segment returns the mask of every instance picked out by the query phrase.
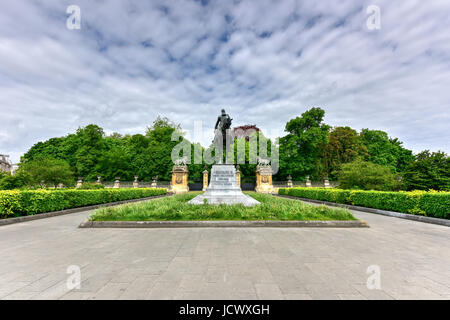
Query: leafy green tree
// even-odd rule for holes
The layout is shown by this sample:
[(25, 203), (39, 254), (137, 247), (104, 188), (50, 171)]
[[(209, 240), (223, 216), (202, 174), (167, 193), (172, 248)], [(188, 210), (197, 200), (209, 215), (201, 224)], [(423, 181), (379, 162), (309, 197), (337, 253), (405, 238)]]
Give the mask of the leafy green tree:
[(76, 165), (77, 173), (87, 181), (96, 179), (97, 175), (100, 174), (96, 169), (105, 147), (104, 142), (104, 130), (97, 125), (91, 124), (83, 128), (79, 128), (77, 131), (77, 136), (79, 140), (79, 146), (75, 153)]
[(168, 119), (157, 116), (159, 117), (154, 121), (152, 126), (147, 129), (146, 136), (148, 139), (148, 146), (146, 152), (142, 155), (142, 159), (144, 166), (140, 168), (139, 176), (149, 180), (153, 177), (157, 175), (160, 180), (171, 181), (171, 172), (173, 165), (171, 154), (173, 148), (184, 139), (181, 133), (179, 133), (180, 139), (177, 141), (172, 141), (172, 135), (176, 130), (181, 131), (180, 126), (175, 124)]
[(30, 185), (44, 187), (55, 187), (61, 183), (67, 186), (71, 186), (75, 182), (74, 176), (69, 164), (65, 160), (42, 157), (34, 160), (25, 162), (20, 166), (18, 174), (21, 175), (25, 175), (29, 176)]
[(52, 138), (44, 142), (39, 142), (32, 146), (25, 155), (21, 158), (21, 162), (30, 161), (36, 159), (34, 158), (46, 157), (65, 160), (70, 164), (73, 169), (75, 169), (76, 161), (75, 154), (79, 147), (80, 143), (77, 135), (73, 134), (69, 134), (68, 136), (57, 138)]
[(382, 190), (387, 191), (396, 189), (397, 185), (397, 179), (388, 166), (379, 165), (371, 162), (363, 161), (361, 158), (349, 163), (342, 164), (341, 169), (338, 174), (339, 188), (346, 189), (378, 190)]
[(0, 190), (9, 190), (23, 188), (30, 184), (30, 176), (19, 169), (15, 174), (15, 175), (10, 174), (12, 173), (0, 171)]
[(286, 124), (285, 130), (288, 134), (280, 139), (280, 172), (279, 176), (283, 179), (290, 174), (294, 180), (304, 179), (305, 175), (310, 175), (314, 178), (318, 178), (319, 174), (318, 164), (321, 150), (321, 146), (328, 142), (328, 136), (330, 127), (322, 122), (325, 114), (324, 110), (317, 108), (313, 108), (301, 114), (301, 116), (291, 120)]
[(113, 181), (115, 177), (119, 177), (123, 181), (129, 181), (133, 180), (133, 171), (131, 165), (131, 155), (126, 152), (124, 146), (120, 145), (114, 145), (107, 150), (103, 152), (101, 156), (97, 165), (97, 172), (102, 176), (103, 181)]
[[(245, 183), (248, 182), (254, 182), (256, 178), (256, 169), (258, 157), (265, 158), (272, 160), (278, 160), (272, 156), (272, 151), (275, 147), (274, 143), (269, 138), (265, 137), (262, 131), (249, 131), (246, 136), (234, 139), (232, 154), (230, 152), (229, 157), (234, 156), (234, 163), (239, 164), (239, 169), (241, 172), (241, 181)], [(262, 146), (265, 146), (267, 152), (263, 152)], [(256, 147), (250, 145), (255, 143)], [(275, 168), (274, 162), (272, 164), (273, 168)]]
[(360, 134), (361, 140), (367, 149), (369, 154), (364, 158), (371, 162), (382, 165), (389, 166), (393, 172), (402, 172), (414, 159), (412, 151), (404, 148), (401, 141), (396, 138), (394, 139), (390, 138), (386, 132), (378, 130), (363, 129)]
[(364, 156), (368, 156), (367, 149), (363, 144), (357, 132), (353, 129), (349, 127), (336, 127), (331, 130), (328, 139), (328, 143), (323, 146), (322, 151), (322, 165), (323, 175), (327, 175), (332, 179), (336, 178), (336, 176), (342, 164), (354, 161), (357, 157)]
[[(188, 166), (189, 172), (189, 180), (193, 182), (203, 182), (204, 160), (203, 156), (204, 148), (199, 144), (201, 143), (191, 143), (191, 162)], [(196, 163), (196, 162), (200, 162), (201, 163)]]
[(426, 190), (430, 189), (437, 190), (450, 190), (450, 157), (445, 153), (440, 151), (431, 153), (429, 150), (425, 150), (416, 155), (416, 160), (407, 167), (403, 176), (403, 180), (402, 180), (404, 187), (408, 190)]
[(138, 175), (140, 180), (145, 180), (149, 181), (151, 178), (150, 176), (144, 177), (142, 170), (147, 164), (145, 159), (148, 148), (149, 140), (147, 137), (141, 134), (137, 134), (130, 136), (126, 137), (124, 147), (124, 151), (130, 158), (130, 175), (134, 180), (134, 175)]

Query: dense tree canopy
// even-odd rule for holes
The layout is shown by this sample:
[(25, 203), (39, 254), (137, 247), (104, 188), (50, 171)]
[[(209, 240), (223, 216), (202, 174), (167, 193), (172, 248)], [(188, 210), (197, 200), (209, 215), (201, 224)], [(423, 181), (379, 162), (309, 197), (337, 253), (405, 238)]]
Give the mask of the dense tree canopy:
[(24, 188), (26, 186), (32, 185), (31, 184), (31, 178), (29, 174), (24, 172), (20, 170), (13, 175), (11, 173), (2, 171), (0, 169), (0, 190), (8, 190)]
[(285, 129), (288, 134), (280, 139), (280, 177), (284, 178), (288, 175), (292, 176), (294, 180), (302, 179), (307, 175), (311, 175), (315, 178), (318, 178), (318, 166), (321, 146), (327, 143), (330, 126), (323, 123), (325, 111), (319, 108), (313, 108), (303, 113), (300, 117), (294, 118), (287, 123)]
[[(117, 176), (123, 181), (132, 181), (136, 174), (141, 181), (151, 181), (153, 177), (158, 176), (159, 180), (170, 181), (173, 163), (171, 157), (171, 152), (175, 145), (184, 142), (190, 145), (190, 142), (184, 139), (180, 126), (173, 123), (167, 118), (158, 117), (147, 129), (145, 135), (139, 134), (122, 136), (118, 132), (107, 136), (101, 127), (92, 124), (77, 130), (76, 134), (70, 134), (64, 137), (50, 139), (44, 142), (38, 142), (21, 158), (21, 166), (38, 158), (48, 158), (64, 160), (68, 163), (75, 177), (83, 177), (85, 181), (95, 181), (99, 175), (103, 181), (113, 181)], [(193, 164), (193, 157), (189, 168), (191, 181), (200, 181), (202, 177), (203, 166), (199, 164)], [(172, 141), (172, 137), (177, 131), (178, 140)], [(203, 151), (200, 145), (196, 148)]]
[(326, 176), (327, 174), (331, 179), (335, 178), (342, 164), (352, 162), (357, 158), (363, 156), (368, 157), (368, 152), (367, 148), (363, 143), (357, 131), (349, 127), (335, 127), (330, 132), (328, 138), (328, 143), (322, 146), (322, 152), (321, 156), (322, 160), (322, 175)]
[(33, 186), (46, 187), (56, 187), (60, 184), (66, 185), (70, 185), (74, 183), (74, 174), (68, 162), (64, 160), (45, 157), (37, 157), (35, 160), (28, 161), (21, 166), (19, 170), (18, 176), (28, 176), (28, 184)]
[(348, 189), (378, 190), (394, 190), (397, 186), (397, 181), (394, 175), (391, 171), (389, 167), (380, 165), (373, 163), (364, 161), (360, 159), (358, 159), (353, 162), (344, 164), (342, 165), (338, 175), (339, 184), (339, 188)]
[[(403, 187), (409, 189), (433, 189), (440, 190), (449, 189), (449, 157), (442, 152), (432, 153), (425, 151), (415, 156), (396, 138), (390, 138), (387, 133), (379, 130), (363, 129), (360, 133), (349, 127), (331, 127), (323, 122), (325, 111), (319, 108), (312, 108), (301, 115), (288, 121), (285, 127), (286, 135), (279, 139), (279, 170), (273, 180), (285, 180), (289, 174), (296, 180), (304, 180), (307, 175), (316, 180), (328, 176), (333, 180), (340, 179), (343, 186), (360, 188), (393, 189), (392, 177), (403, 176)], [(186, 151), (190, 149), (189, 178), (190, 182), (201, 182), (207, 153), (214, 155), (213, 146), (209, 146), (206, 150), (199, 144), (193, 144), (184, 138), (181, 127), (166, 118), (158, 117), (144, 134), (124, 135), (117, 133), (106, 135), (101, 127), (93, 124), (78, 129), (75, 133), (37, 143), (22, 157), (16, 176), (5, 174), (0, 175), (0, 188), (5, 189), (17, 188), (25, 185), (38, 184), (45, 180), (45, 184), (70, 183), (78, 177), (83, 177), (85, 181), (94, 181), (101, 175), (103, 181), (113, 181), (117, 176), (123, 181), (132, 181), (137, 174), (140, 181), (151, 181), (153, 177), (158, 176), (159, 180), (169, 181), (171, 177), (173, 150), (177, 149), (176, 157), (182, 157)], [(243, 182), (255, 181), (256, 161), (249, 162), (259, 156), (270, 158), (272, 150), (276, 150), (272, 141), (264, 136), (263, 131), (249, 133), (247, 137), (235, 138), (235, 162), (240, 164)], [(238, 145), (243, 146), (245, 164), (238, 157)], [(268, 153), (261, 155), (259, 149), (262, 144), (267, 144)], [(257, 142), (255, 150), (250, 147), (252, 139)], [(35, 169), (47, 165), (42, 171)], [(380, 175), (378, 181), (375, 175)]]
[[(258, 158), (273, 159), (272, 168), (276, 171), (278, 163), (274, 163), (277, 157), (272, 154), (272, 150), (275, 150), (275, 144), (269, 139), (260, 131), (253, 131), (246, 136), (234, 139), (234, 162), (238, 164), (241, 172), (241, 181), (244, 183), (250, 183), (255, 181), (257, 162)], [(256, 142), (252, 148), (252, 141)]]
[(436, 190), (450, 190), (450, 157), (442, 151), (432, 152), (426, 150), (416, 155), (416, 160), (407, 167), (403, 176), (403, 184), (407, 190), (427, 190), (431, 189)]
[(360, 134), (362, 142), (367, 149), (368, 153), (365, 159), (371, 162), (382, 165), (389, 166), (393, 172), (402, 172), (410, 163), (414, 161), (414, 157), (412, 151), (406, 149), (402, 146), (402, 142), (395, 138), (394, 139), (390, 138), (386, 132), (378, 130), (363, 129)]

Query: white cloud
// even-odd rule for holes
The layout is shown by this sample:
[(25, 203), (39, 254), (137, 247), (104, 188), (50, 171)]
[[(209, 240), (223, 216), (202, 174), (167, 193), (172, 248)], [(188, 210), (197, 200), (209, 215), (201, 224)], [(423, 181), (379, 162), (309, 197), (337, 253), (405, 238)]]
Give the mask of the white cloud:
[[(234, 125), (255, 124), (266, 131), (282, 130), (287, 121), (315, 105), (326, 109), (326, 122), (332, 125), (348, 125), (358, 129), (365, 128), (380, 129), (399, 139), (416, 152), (425, 149), (449, 151), (450, 52), (449, 20), (450, 4), (446, 1), (364, 1), (243, 1), (211, 1), (204, 7), (200, 1), (78, 1), (82, 14), (81, 30), (68, 30), (65, 25), (67, 1), (18, 1), (0, 4), (0, 153), (11, 154), (14, 161), (36, 142), (72, 132), (79, 126), (96, 123), (108, 132), (141, 133), (159, 114), (167, 116), (191, 131), (195, 120), (202, 120), (205, 126), (212, 126), (221, 108), (225, 107), (234, 119)], [(376, 3), (381, 9), (381, 31), (367, 31), (365, 6)], [(211, 137), (206, 136), (201, 143), (208, 144)]]

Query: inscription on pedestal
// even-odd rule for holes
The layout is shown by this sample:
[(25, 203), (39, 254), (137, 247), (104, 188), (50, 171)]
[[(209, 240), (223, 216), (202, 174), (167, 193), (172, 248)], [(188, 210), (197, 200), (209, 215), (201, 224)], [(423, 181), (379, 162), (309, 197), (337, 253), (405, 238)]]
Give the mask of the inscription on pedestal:
[(243, 194), (241, 188), (237, 185), (236, 178), (236, 171), (233, 165), (213, 165), (211, 172), (211, 180), (204, 194), (200, 195), (189, 201), (189, 203), (199, 205), (204, 204), (204, 201), (209, 204), (242, 204), (245, 206), (252, 206), (260, 203), (248, 195)]

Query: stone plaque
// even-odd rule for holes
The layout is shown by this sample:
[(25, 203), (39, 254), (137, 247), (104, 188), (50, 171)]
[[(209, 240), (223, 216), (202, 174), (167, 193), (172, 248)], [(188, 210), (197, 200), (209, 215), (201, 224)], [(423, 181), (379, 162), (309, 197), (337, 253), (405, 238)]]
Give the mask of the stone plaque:
[(260, 203), (251, 197), (242, 193), (241, 188), (237, 185), (236, 176), (236, 170), (233, 164), (220, 164), (218, 165), (213, 165), (211, 172), (211, 177), (210, 182), (204, 194), (200, 195), (189, 201), (192, 204), (203, 204), (205, 198), (208, 204), (242, 204), (245, 206), (252, 206)]

